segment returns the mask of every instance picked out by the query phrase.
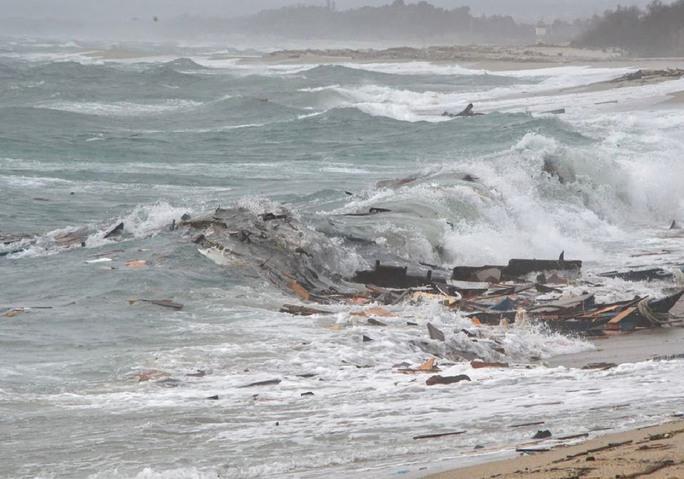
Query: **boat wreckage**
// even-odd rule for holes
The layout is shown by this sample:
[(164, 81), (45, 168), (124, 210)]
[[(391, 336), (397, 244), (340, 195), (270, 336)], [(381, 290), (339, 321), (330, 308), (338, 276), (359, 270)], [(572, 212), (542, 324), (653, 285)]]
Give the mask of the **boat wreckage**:
[[(346, 277), (334, 268), (347, 252), (329, 237), (305, 225), (287, 211), (256, 214), (241, 208), (219, 209), (205, 216), (183, 219), (177, 227), (186, 230), (201, 253), (217, 264), (241, 268), (245, 274), (262, 278), (299, 298), (306, 305), (284, 305), (281, 311), (299, 315), (326, 314), (325, 304), (344, 303), (358, 305), (377, 303), (388, 305), (425, 299), (436, 299), (449, 309), (464, 315), (477, 324), (496, 325), (527, 321), (543, 323), (552, 330), (564, 333), (594, 336), (676, 324), (680, 320), (670, 315), (670, 311), (684, 294), (683, 289), (661, 298), (635, 297), (629, 300), (603, 304), (598, 302), (590, 291), (574, 296), (563, 295), (563, 286), (581, 281), (582, 261), (564, 259), (564, 253), (557, 260), (511, 259), (506, 265), (458, 266), (449, 271), (423, 264), (408, 266), (387, 265), (377, 259), (372, 268), (357, 271)], [(657, 280), (668, 278), (664, 269), (605, 273), (606, 278), (618, 278), (628, 281)], [(438, 330), (429, 334), (439, 336)]]

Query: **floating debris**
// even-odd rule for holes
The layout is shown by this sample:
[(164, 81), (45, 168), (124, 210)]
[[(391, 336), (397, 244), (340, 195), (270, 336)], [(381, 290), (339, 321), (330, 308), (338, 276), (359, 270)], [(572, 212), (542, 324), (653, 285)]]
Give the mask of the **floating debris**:
[(430, 386), (435, 385), (446, 385), (456, 383), (463, 381), (471, 381), (470, 377), (466, 375), (446, 376), (434, 375), (426, 380), (426, 385)]
[(387, 326), (387, 324), (380, 321), (374, 318), (369, 318), (367, 322), (369, 325), (374, 326)]
[(123, 233), (124, 229), (124, 223), (120, 222), (112, 228), (107, 232), (105, 233), (104, 238), (105, 239), (109, 239), (116, 236), (120, 236)]
[(539, 430), (533, 437), (532, 439), (544, 439), (552, 437), (552, 433), (548, 430)]
[(12, 308), (7, 311), (2, 313), (2, 316), (5, 317), (9, 318), (13, 318), (17, 316), (26, 312), (26, 308)]
[(169, 378), (171, 374), (160, 370), (152, 369), (150, 370), (144, 370), (139, 372), (134, 375), (134, 379), (135, 379), (139, 382), (156, 381)]
[(146, 260), (130, 260), (125, 263), (126, 267), (130, 268), (131, 269), (141, 269), (146, 268), (148, 264)]
[(427, 327), (430, 339), (436, 340), (444, 342), (445, 340), (445, 336), (443, 332), (434, 326), (430, 323), (427, 323)]
[(173, 301), (169, 299), (159, 299), (161, 300), (153, 299), (132, 299), (134, 300), (129, 300), (129, 304), (133, 305), (138, 302), (143, 302), (153, 304), (159, 306), (176, 310), (180, 310), (183, 309), (184, 305)]
[(318, 314), (325, 315), (332, 314), (332, 312), (314, 308), (303, 306), (286, 304), (281, 307), (280, 312), (294, 315), (305, 316), (317, 315)]
[(438, 433), (414, 436), (412, 439), (414, 440), (439, 438), (464, 434), (468, 431), (456, 431), (454, 432)]
[(88, 260), (84, 261), (88, 264), (91, 264), (106, 263), (114, 261), (111, 259), (113, 258), (102, 257), (104, 258), (100, 258)]
[(398, 371), (405, 374), (428, 373), (433, 373), (441, 371), (438, 366), (435, 358), (430, 358), (419, 366), (418, 368), (414, 369), (406, 368), (402, 368), (398, 369)]
[(255, 387), (260, 386), (277, 385), (281, 383), (283, 381), (280, 379), (270, 379), (272, 380), (268, 380), (260, 381), (241, 386), (238, 387), (242, 388)]
[(508, 368), (510, 364), (501, 362), (488, 362), (476, 360), (472, 360), (470, 364), (472, 368), (476, 369), (487, 368)]

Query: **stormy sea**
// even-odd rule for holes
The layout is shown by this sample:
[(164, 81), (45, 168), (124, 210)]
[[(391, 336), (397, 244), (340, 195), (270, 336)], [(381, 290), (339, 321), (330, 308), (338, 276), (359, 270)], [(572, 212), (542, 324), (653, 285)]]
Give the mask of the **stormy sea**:
[[(684, 387), (681, 358), (629, 362), (607, 370), (588, 370), (549, 363), (556, 356), (609, 348), (609, 344), (551, 331), (537, 324), (483, 326), (429, 298), (386, 305), (306, 302), (309, 293), (296, 282), (284, 285), (262, 273), (266, 268), (306, 262), (308, 275), (341, 292), (356, 271), (372, 269), (377, 258), (390, 265), (428, 266), (437, 275), (446, 276), (455, 265), (505, 264), (510, 258), (579, 259), (598, 302), (662, 296), (680, 281), (676, 266), (684, 263), (681, 233), (667, 227), (684, 219), (684, 109), (671, 95), (684, 90), (684, 79), (613, 87), (610, 81), (635, 71), (636, 67), (565, 65), (538, 69), (484, 70), (451, 64), (407, 63), (271, 64), (217, 46), (143, 46), (107, 57), (96, 46), (23, 40), (0, 42), (0, 397), (0, 476), (16, 478), (237, 478), (418, 477), (434, 465), (463, 465), (507, 454), (542, 427), (561, 437), (632, 428), (662, 421), (681, 409)], [(285, 216), (282, 228), (272, 228), (270, 255), (235, 254), (207, 246), (187, 224), (217, 210), (230, 219), (225, 226), (249, 252), (254, 243), (244, 226)], [(426, 387), (425, 376), (398, 372), (424, 363), (431, 355), (441, 357), (441, 375), (466, 374), (470, 380), (448, 387)], [(656, 266), (676, 273), (666, 280), (632, 281), (598, 276), (604, 271)], [(475, 369), (457, 355), (505, 362), (511, 367)], [(302, 316), (280, 311), (284, 304), (307, 305), (327, 312)], [(470, 102), (482, 116), (452, 118)], [(445, 333), (444, 342), (428, 338), (427, 322)], [(587, 283), (564, 287), (564, 294), (586, 292)], [(438, 433), (452, 434), (437, 440), (413, 438)]]

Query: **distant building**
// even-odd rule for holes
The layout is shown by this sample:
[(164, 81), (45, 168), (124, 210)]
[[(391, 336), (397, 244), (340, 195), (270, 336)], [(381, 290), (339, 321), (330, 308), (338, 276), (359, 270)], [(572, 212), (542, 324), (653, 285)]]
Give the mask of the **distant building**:
[(544, 43), (548, 34), (548, 30), (549, 28), (543, 21), (539, 21), (536, 26), (535, 30), (536, 38), (537, 43)]

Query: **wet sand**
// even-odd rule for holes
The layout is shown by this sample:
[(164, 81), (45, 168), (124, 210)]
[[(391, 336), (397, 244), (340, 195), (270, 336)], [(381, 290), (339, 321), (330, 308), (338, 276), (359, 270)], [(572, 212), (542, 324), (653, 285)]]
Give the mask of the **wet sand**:
[(562, 447), (517, 458), (449, 471), (428, 476), (429, 479), (511, 479), (515, 478), (544, 479), (559, 479), (580, 478), (584, 479), (645, 477), (652, 478), (684, 478), (684, 421), (677, 421), (657, 426), (609, 435), (587, 441), (578, 445)]

